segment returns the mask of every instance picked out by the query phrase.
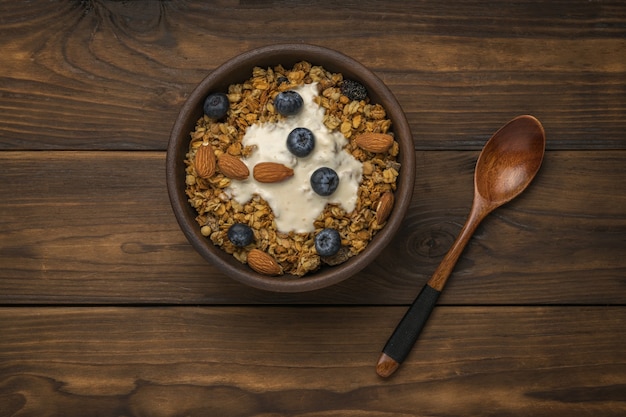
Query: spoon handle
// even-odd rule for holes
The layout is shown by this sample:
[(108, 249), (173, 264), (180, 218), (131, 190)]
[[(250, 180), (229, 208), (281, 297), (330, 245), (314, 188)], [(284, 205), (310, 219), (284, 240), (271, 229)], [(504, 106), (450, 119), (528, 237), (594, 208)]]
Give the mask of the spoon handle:
[(376, 365), (376, 372), (382, 377), (387, 377), (395, 372), (411, 350), (427, 321), (454, 267), (465, 247), (478, 225), (491, 209), (481, 198), (475, 197), (469, 216), (457, 238), (430, 279), (424, 286), (405, 314), (388, 340)]
[(376, 367), (376, 372), (383, 377), (388, 377), (394, 372), (404, 360), (411, 350), (428, 319), (437, 301), (441, 292), (426, 284), (422, 289), (405, 314), (397, 326), (384, 347)]

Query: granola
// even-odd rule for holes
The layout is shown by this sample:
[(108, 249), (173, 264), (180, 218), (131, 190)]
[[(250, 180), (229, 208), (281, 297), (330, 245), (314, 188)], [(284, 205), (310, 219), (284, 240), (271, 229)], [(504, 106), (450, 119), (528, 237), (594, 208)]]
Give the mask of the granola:
[[(205, 115), (199, 119), (193, 132), (186, 158), (186, 195), (198, 214), (196, 218), (202, 234), (242, 263), (246, 263), (251, 249), (258, 249), (272, 256), (282, 268), (280, 272), (300, 276), (315, 271), (323, 265), (336, 265), (363, 251), (376, 233), (385, 225), (385, 220), (378, 224), (376, 213), (382, 196), (395, 190), (400, 165), (397, 159), (399, 148), (395, 140), (386, 152), (374, 153), (357, 145), (356, 137), (368, 132), (393, 134), (390, 121), (382, 105), (371, 103), (368, 97), (353, 100), (341, 92), (343, 76), (303, 61), (288, 69), (278, 66), (271, 68), (254, 68), (251, 78), (240, 84), (230, 84), (227, 94), (230, 105), (226, 119), (217, 121)], [(273, 100), (278, 93), (316, 82), (319, 92), (314, 101), (325, 110), (323, 124), (330, 130), (340, 132), (348, 141), (345, 150), (362, 163), (362, 177), (358, 189), (355, 209), (348, 213), (338, 204), (328, 204), (314, 222), (315, 232), (299, 233), (278, 231), (271, 206), (257, 194), (244, 205), (229, 197), (227, 189), (233, 180), (218, 169), (209, 178), (199, 175), (194, 163), (195, 156), (201, 146), (210, 144), (218, 161), (224, 153), (244, 160), (255, 151), (254, 147), (243, 145), (242, 141), (247, 128), (253, 124), (274, 123), (284, 117), (274, 109)], [(316, 233), (325, 228), (333, 228), (340, 232), (341, 248), (337, 254), (324, 258), (317, 254), (314, 242)], [(235, 223), (247, 224), (254, 231), (254, 242), (244, 247), (235, 246), (227, 237), (228, 228)]]

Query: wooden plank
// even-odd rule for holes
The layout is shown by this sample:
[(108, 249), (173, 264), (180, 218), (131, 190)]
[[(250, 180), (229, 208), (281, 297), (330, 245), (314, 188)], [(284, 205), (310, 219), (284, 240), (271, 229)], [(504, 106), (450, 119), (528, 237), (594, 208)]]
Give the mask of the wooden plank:
[[(469, 210), (476, 152), (436, 151), (417, 152), (417, 180), (412, 206), (399, 235), (374, 263), (358, 275), (328, 289), (302, 294), (274, 294), (248, 288), (221, 274), (196, 254), (179, 229), (167, 200), (163, 152), (7, 152), (0, 153), (0, 304), (63, 303), (181, 303), (204, 304), (237, 303), (345, 303), (406, 304), (417, 294), (455, 238)], [(570, 304), (624, 304), (626, 295), (623, 289), (626, 261), (623, 255), (626, 244), (626, 195), (615, 191), (626, 189), (626, 151), (581, 152), (549, 151), (538, 177), (525, 194), (493, 214), (480, 227), (462, 257), (441, 299), (441, 304)]]
[(264, 307), (106, 308), (38, 308), (0, 309), (0, 398), (4, 415), (194, 416), (207, 415), (238, 416), (365, 416), (369, 417), (434, 415), (461, 416), (527, 415), (540, 416), (623, 416), (626, 412), (626, 366), (623, 354), (625, 312), (623, 308), (587, 307), (437, 307), (416, 347), (403, 366), (391, 379), (383, 380), (374, 373), (374, 365), (380, 349), (402, 308), (368, 307)]
[[(203, 77), (226, 60), (251, 48), (279, 42), (308, 42), (332, 48), (350, 55), (375, 71), (391, 88), (406, 111), (418, 149), (478, 149), (495, 129), (517, 114), (532, 113), (543, 121), (548, 131), (550, 149), (626, 148), (626, 108), (624, 101), (626, 8), (622, 2), (555, 1), (537, 8), (534, 2), (518, 2), (487, 8), (479, 1), (438, 4), (386, 2), (384, 7), (374, 1), (339, 7), (336, 2), (311, 2), (293, 7), (274, 7), (273, 3), (259, 4), (228, 2), (221, 4), (154, 2), (31, 2), (27, 11), (17, 2), (4, 1), (0, 27), (0, 150), (72, 149), (164, 150), (174, 121), (186, 96)], [(271, 8), (272, 22), (257, 18)]]

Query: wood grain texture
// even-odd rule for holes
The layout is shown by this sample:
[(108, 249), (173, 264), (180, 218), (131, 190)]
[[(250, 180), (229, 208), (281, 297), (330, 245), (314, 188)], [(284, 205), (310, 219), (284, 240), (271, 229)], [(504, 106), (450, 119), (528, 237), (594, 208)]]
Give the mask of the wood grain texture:
[[(392, 379), (378, 379), (373, 366), (387, 331), (402, 309), (378, 307), (266, 307), (261, 310), (242, 307), (174, 308), (66, 308), (0, 309), (0, 396), (1, 416), (80, 416), (89, 415), (162, 416), (361, 416), (374, 417), (440, 415), (504, 416), (509, 415), (558, 416), (622, 416), (626, 411), (626, 365), (623, 350), (625, 312), (623, 308), (495, 307), (438, 307), (415, 350)], [(266, 331), (269, 322), (276, 331)]]
[[(468, 213), (472, 197), (472, 178), (477, 152), (441, 151), (417, 151), (417, 175), (413, 202), (399, 235), (372, 265), (358, 275), (328, 289), (297, 295), (267, 293), (243, 286), (218, 272), (195, 253), (180, 231), (171, 210), (165, 185), (163, 152), (7, 152), (0, 153), (0, 268), (2, 272), (0, 304), (91, 303), (273, 303), (278, 302), (407, 304), (415, 297), (452, 243)], [(589, 151), (585, 152), (549, 151), (537, 178), (525, 193), (487, 218), (470, 242), (455, 269), (446, 290), (440, 299), (441, 304), (608, 304), (625, 302), (626, 195), (616, 191), (626, 189), (626, 152)]]
[(372, 69), (390, 86), (407, 113), (418, 149), (478, 149), (491, 133), (486, 127), (498, 126), (518, 114), (529, 113), (541, 119), (549, 133), (548, 149), (626, 149), (626, 107), (624, 102), (626, 70), (626, 5), (620, 1), (509, 2), (493, 8), (479, 1), (448, 2), (444, 5), (423, 2), (387, 1), (336, 2), (332, 1), (290, 2), (196, 2), (34, 1), (26, 8), (18, 2), (4, 0), (0, 8), (0, 149), (164, 150), (172, 124), (186, 96), (203, 77), (226, 60), (253, 47), (282, 42), (313, 43), (343, 51)]
[[(624, 355), (626, 288), (626, 2), (580, 0), (493, 2), (476, 0), (447, 2), (288, 0), (148, 1), (71, 0), (0, 1), (0, 417), (81, 416), (385, 417), (432, 416), (626, 416), (626, 363)], [(282, 42), (311, 43), (336, 49), (362, 62), (386, 82), (405, 109), (414, 137), (418, 165), (414, 199), (401, 231), (391, 245), (362, 273), (330, 288), (303, 294), (274, 294), (249, 288), (220, 273), (196, 254), (176, 225), (165, 187), (165, 148), (178, 110), (195, 85), (224, 61), (251, 48)], [(499, 126), (524, 112), (536, 116), (546, 128), (548, 152), (538, 177), (522, 196), (498, 210), (481, 225), (460, 259), (416, 346), (398, 372), (387, 381), (376, 376), (375, 363), (388, 336), (461, 229), (471, 203), (473, 169), (479, 149)]]

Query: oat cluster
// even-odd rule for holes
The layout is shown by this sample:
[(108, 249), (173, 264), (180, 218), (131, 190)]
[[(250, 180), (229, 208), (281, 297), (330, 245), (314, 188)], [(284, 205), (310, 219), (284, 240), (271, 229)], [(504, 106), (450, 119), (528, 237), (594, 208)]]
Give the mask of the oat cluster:
[[(272, 256), (281, 267), (281, 273), (301, 276), (316, 270), (325, 264), (336, 265), (363, 251), (373, 237), (384, 225), (376, 220), (376, 209), (382, 194), (395, 191), (400, 165), (397, 160), (398, 144), (395, 140), (388, 152), (376, 154), (362, 149), (354, 140), (358, 135), (366, 132), (391, 133), (391, 124), (382, 105), (370, 103), (369, 98), (354, 101), (341, 93), (342, 76), (306, 62), (301, 62), (288, 70), (280, 66), (272, 68), (254, 68), (251, 78), (240, 84), (231, 84), (228, 89), (230, 108), (225, 119), (216, 122), (205, 115), (199, 119), (191, 136), (189, 151), (186, 156), (186, 195), (198, 214), (196, 218), (202, 234), (242, 263), (246, 263), (251, 249), (258, 249)], [(340, 206), (329, 204), (315, 222), (315, 233), (284, 233), (277, 230), (271, 208), (262, 198), (256, 196), (242, 205), (228, 196), (225, 190), (232, 180), (218, 170), (209, 179), (199, 176), (194, 166), (194, 156), (200, 146), (209, 142), (217, 158), (224, 153), (244, 159), (255, 150), (241, 145), (247, 127), (260, 123), (275, 123), (283, 117), (274, 110), (273, 101), (277, 93), (315, 82), (320, 91), (315, 101), (325, 109), (324, 124), (331, 130), (341, 132), (348, 140), (347, 151), (363, 164), (363, 177), (359, 187), (357, 204), (353, 212), (347, 213)], [(323, 228), (333, 228), (340, 232), (342, 249), (333, 257), (320, 257), (316, 252), (313, 236)], [(235, 223), (248, 224), (254, 231), (254, 243), (242, 248), (234, 246), (227, 237), (228, 228)]]

